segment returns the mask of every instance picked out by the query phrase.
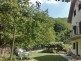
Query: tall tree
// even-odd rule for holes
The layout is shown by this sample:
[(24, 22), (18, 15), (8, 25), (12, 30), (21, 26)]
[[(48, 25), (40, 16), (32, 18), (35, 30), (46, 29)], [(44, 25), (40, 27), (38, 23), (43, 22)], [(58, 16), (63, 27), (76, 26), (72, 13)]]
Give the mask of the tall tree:
[(67, 22), (66, 20), (68, 19), (62, 18), (56, 18), (58, 19), (53, 19), (55, 20), (54, 23), (54, 29), (56, 33), (56, 40), (59, 41), (63, 41), (70, 37), (71, 27), (72, 26), (68, 23)]
[[(7, 44), (10, 45), (11, 49), (11, 51), (10, 60), (12, 61), (13, 52), (14, 48), (14, 46), (19, 46), (19, 47), (21, 46), (29, 48), (31, 48), (36, 45), (43, 44), (45, 44), (50, 43), (55, 41), (55, 33), (53, 29), (53, 25), (52, 20), (48, 15), (48, 10), (44, 11), (42, 11), (36, 7), (32, 5), (33, 6), (29, 6), (28, 1), (29, 0), (1, 0), (0, 3), (0, 23), (1, 27), (0, 25), (1, 29), (2, 27), (4, 28), (0, 30), (1, 31), (0, 34), (3, 35), (4, 39), (6, 43), (7, 46)], [(1, 42), (5, 43), (2, 41), (1, 41)]]

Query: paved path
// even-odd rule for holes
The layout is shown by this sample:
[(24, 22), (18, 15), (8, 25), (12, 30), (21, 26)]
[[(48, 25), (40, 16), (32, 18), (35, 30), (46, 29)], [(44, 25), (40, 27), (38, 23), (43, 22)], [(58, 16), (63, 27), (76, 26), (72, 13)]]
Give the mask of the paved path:
[(81, 61), (81, 60), (75, 60), (77, 59), (70, 57), (72, 56), (68, 56), (64, 54), (60, 54), (61, 56), (67, 59), (69, 60), (67, 61)]
[(44, 50), (42, 49), (40, 50), (35, 50), (30, 52), (40, 52)]
[(60, 54), (61, 56), (67, 59), (72, 59), (72, 57), (70, 56), (68, 56), (64, 54)]

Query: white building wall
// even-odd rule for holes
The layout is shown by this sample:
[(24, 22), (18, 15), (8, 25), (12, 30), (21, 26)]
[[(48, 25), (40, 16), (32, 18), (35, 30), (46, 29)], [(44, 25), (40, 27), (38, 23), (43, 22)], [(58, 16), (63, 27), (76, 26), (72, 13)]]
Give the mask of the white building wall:
[[(78, 6), (80, 2), (77, 1), (75, 4), (75, 6), (74, 10), (76, 10), (76, 14), (75, 17), (73, 12), (72, 21), (72, 26), (76, 26), (77, 27), (76, 30), (78, 33), (79, 34), (80, 33), (79, 28), (79, 22), (81, 22), (81, 10), (78, 10)], [(75, 41), (75, 43), (78, 42), (78, 53), (81, 57), (81, 39), (77, 40), (72, 41), (72, 45)], [(76, 46), (74, 50), (73, 48), (73, 46), (71, 50), (73, 53), (74, 54), (76, 55)]]
[(78, 52), (81, 57), (81, 40), (79, 40), (78, 43)]
[(76, 14), (75, 17), (73, 13), (72, 20), (72, 24), (74, 27), (74, 25), (78, 26), (78, 25), (81, 20), (81, 10), (78, 10), (78, 8), (79, 2), (77, 1), (75, 5), (74, 11), (75, 10), (76, 10)]
[[(77, 34), (80, 34), (79, 27), (79, 22), (81, 22), (81, 10), (78, 10), (78, 5), (79, 7), (80, 2), (78, 2), (78, 0), (77, 1), (75, 4), (74, 10), (76, 10), (76, 14), (75, 17), (73, 12), (72, 21), (72, 26), (76, 26), (76, 30)], [(74, 32), (73, 30), (73, 34), (74, 36)]]
[[(81, 39), (73, 41), (72, 42), (72, 46), (73, 44), (74, 43), (78, 42), (78, 53), (81, 57)], [(73, 45), (71, 50), (72, 52), (72, 53), (76, 55), (76, 43), (75, 45), (75, 49), (73, 49)]]

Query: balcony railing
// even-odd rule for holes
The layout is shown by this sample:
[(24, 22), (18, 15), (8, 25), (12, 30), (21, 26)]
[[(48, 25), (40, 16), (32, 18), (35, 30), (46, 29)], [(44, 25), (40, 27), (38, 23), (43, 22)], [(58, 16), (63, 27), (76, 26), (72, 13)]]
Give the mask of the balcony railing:
[(66, 40), (66, 41), (69, 40), (75, 40), (81, 38), (81, 34), (77, 32), (78, 33), (74, 33), (72, 30), (70, 33), (70, 35)]
[(81, 38), (81, 34), (77, 32), (78, 33), (74, 33), (73, 30), (70, 32), (70, 36), (64, 40), (66, 41), (64, 42), (69, 43), (71, 41), (76, 40)]

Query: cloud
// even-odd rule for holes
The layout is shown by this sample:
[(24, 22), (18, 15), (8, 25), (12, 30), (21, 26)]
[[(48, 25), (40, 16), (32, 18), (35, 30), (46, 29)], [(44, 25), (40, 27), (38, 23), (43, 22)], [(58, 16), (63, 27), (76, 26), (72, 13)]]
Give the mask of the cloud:
[(43, 4), (43, 3), (50, 4), (58, 4), (58, 1), (53, 0), (31, 0), (28, 2), (32, 2), (31, 3), (35, 4), (36, 1), (42, 2), (40, 3)]

